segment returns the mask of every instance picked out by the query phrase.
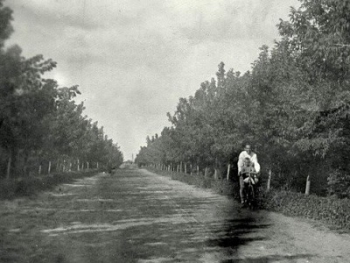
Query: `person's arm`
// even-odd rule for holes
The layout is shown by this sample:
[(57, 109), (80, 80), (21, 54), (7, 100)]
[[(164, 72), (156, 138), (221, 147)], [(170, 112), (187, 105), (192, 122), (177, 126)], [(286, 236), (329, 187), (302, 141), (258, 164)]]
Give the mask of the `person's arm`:
[(238, 164), (238, 175), (239, 175), (242, 169), (244, 159), (244, 155), (242, 151), (239, 156), (237, 166)]
[(254, 163), (254, 167), (257, 174), (258, 173), (260, 172), (260, 168), (261, 168), (259, 163), (258, 162), (257, 156), (255, 153), (252, 157), (252, 162)]

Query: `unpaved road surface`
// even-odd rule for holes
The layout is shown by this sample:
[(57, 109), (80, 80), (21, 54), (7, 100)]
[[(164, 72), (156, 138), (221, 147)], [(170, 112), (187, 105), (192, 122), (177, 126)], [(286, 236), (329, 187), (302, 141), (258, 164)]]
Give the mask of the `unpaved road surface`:
[(350, 262), (350, 236), (345, 234), (336, 234), (319, 226), (315, 227), (305, 221), (263, 211), (254, 212), (240, 208), (236, 202), (225, 197), (142, 170), (119, 170), (112, 176), (101, 174), (77, 181), (73, 184), (62, 185), (53, 192), (47, 192), (32, 200), (24, 199), (0, 202), (0, 262), (50, 262), (61, 263), (70, 262), (83, 263), (114, 262), (126, 263), (131, 262), (221, 262), (225, 263), (236, 262)]

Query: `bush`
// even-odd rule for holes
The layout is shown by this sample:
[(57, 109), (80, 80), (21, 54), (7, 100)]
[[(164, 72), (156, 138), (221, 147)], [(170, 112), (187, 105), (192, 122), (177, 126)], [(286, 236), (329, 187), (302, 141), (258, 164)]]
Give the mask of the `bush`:
[(350, 177), (347, 173), (338, 170), (331, 172), (331, 173), (328, 178), (328, 190), (329, 194), (334, 195), (335, 195), (339, 198), (350, 198)]
[(289, 216), (298, 216), (321, 221), (327, 224), (343, 228), (350, 230), (350, 200), (346, 198), (344, 199), (338, 199), (335, 197), (321, 197), (314, 195), (306, 195), (299, 193), (284, 191), (279, 191), (273, 190), (264, 194), (262, 202), (263, 208), (282, 213)]

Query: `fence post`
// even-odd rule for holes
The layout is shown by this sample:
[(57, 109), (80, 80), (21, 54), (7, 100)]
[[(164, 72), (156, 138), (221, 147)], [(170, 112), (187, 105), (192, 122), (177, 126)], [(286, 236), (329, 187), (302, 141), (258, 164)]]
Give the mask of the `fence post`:
[(9, 180), (11, 171), (12, 159), (12, 154), (10, 154), (7, 164), (6, 177), (7, 180), (8, 178)]
[(204, 177), (207, 178), (208, 174), (208, 169), (209, 168), (205, 167)]
[(268, 174), (267, 189), (267, 191), (269, 191), (271, 186), (271, 179), (272, 173), (271, 169), (269, 169)]
[(309, 195), (310, 191), (310, 178), (308, 174), (306, 182), (305, 195)]
[(217, 168), (215, 168), (214, 173), (214, 179), (217, 180), (218, 178), (218, 172)]
[(231, 179), (230, 178), (230, 174), (231, 164), (228, 164), (227, 173), (227, 180)]
[(50, 175), (51, 171), (51, 161), (49, 161), (48, 168), (48, 175)]

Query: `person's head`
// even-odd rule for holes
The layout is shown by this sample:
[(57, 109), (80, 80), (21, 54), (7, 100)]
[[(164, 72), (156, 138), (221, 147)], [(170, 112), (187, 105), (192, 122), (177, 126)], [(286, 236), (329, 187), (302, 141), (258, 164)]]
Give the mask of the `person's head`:
[(248, 167), (252, 164), (251, 163), (250, 157), (249, 159), (248, 157), (244, 159), (244, 166)]
[(245, 144), (244, 149), (249, 155), (251, 152), (251, 145), (249, 144)]

